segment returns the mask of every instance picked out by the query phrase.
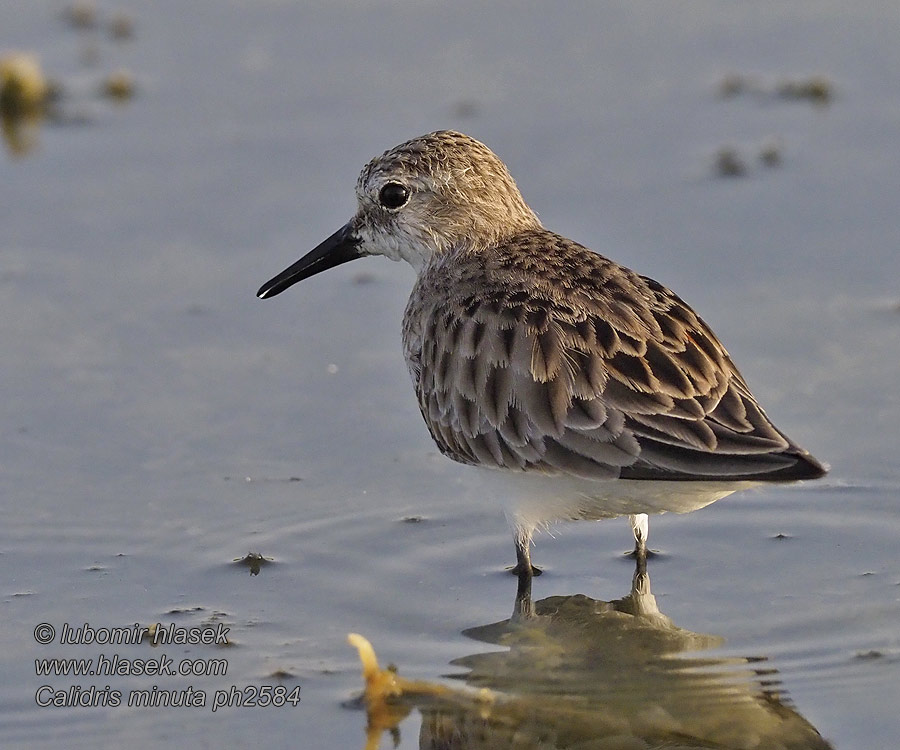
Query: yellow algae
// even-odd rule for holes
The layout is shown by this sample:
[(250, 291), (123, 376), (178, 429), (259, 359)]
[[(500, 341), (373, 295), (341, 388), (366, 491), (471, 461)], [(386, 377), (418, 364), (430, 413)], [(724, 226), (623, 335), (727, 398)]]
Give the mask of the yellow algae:
[(33, 148), (37, 141), (37, 133), (40, 122), (44, 115), (45, 105), (51, 96), (52, 88), (43, 73), (37, 56), (27, 53), (11, 52), (0, 58), (0, 132), (10, 152), (15, 155), (25, 154)]
[(38, 58), (33, 54), (17, 52), (12, 52), (0, 59), (0, 114), (9, 117), (23, 117), (31, 113), (38, 112), (43, 105), (49, 93), (49, 85), (42, 71)]
[[(443, 686), (428, 682), (407, 680), (399, 676), (395, 668), (380, 669), (372, 644), (364, 637), (353, 632), (347, 635), (349, 643), (357, 649), (360, 658), (365, 686), (363, 698), (367, 713), (366, 750), (377, 750), (382, 732), (396, 733), (398, 725), (409, 714), (413, 707), (427, 703), (430, 699), (453, 695), (454, 691)], [(483, 709), (491, 704), (490, 691), (479, 691), (476, 700)]]
[(451, 692), (448, 688), (430, 682), (409, 680), (402, 678), (394, 667), (381, 669), (378, 664), (376, 655), (370, 642), (365, 637), (351, 632), (348, 636), (348, 642), (357, 648), (363, 668), (363, 676), (366, 684), (365, 697), (367, 703), (371, 700), (385, 700), (402, 696), (406, 694), (414, 694), (420, 697), (430, 695), (444, 695)]

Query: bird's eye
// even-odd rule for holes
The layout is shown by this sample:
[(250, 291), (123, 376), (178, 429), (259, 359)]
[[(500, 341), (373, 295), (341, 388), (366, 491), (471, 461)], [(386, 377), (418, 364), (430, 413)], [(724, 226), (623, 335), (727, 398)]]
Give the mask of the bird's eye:
[(389, 182), (382, 187), (379, 193), (379, 201), (382, 206), (388, 209), (395, 210), (400, 208), (406, 204), (410, 196), (409, 190), (404, 186), (395, 182)]

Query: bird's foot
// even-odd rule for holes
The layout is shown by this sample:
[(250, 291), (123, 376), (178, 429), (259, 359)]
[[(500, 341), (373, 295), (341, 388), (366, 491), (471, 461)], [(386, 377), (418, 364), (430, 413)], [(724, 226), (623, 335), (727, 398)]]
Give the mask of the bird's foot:
[(625, 552), (624, 556), (634, 559), (642, 558), (647, 559), (657, 557), (660, 553), (645, 547), (641, 548), (635, 547), (634, 549)]
[[(516, 565), (506, 569), (512, 574), (518, 576), (523, 572), (523, 565), (521, 562)], [(531, 565), (531, 574), (534, 576), (540, 576), (544, 571), (536, 566)]]

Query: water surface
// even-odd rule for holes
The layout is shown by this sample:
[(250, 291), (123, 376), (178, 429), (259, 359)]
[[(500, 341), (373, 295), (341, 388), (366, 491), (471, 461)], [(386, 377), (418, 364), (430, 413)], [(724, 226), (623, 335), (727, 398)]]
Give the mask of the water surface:
[[(120, 3), (135, 19), (134, 39), (114, 42), (104, 28), (72, 30), (55, 3), (6, 2), (0, 9), (0, 48), (33, 50), (67, 92), (56, 115), (41, 126), (29, 153), (0, 157), (0, 339), (2, 346), (0, 565), (0, 744), (11, 747), (145, 747), (166, 740), (199, 746), (363, 747), (366, 716), (341, 706), (362, 689), (358, 659), (345, 634), (359, 631), (404, 677), (464, 690), (484, 683), (520, 702), (548, 698), (540, 723), (561, 747), (557, 719), (585, 696), (674, 732), (648, 694), (665, 690), (685, 706), (720, 704), (728, 680), (753, 716), (778, 717), (813, 748), (816, 730), (835, 748), (891, 747), (900, 729), (900, 578), (897, 447), (900, 443), (900, 226), (896, 218), (898, 18), (894, 3), (609, 4), (577, 7), (253, 2)], [(254, 298), (257, 287), (341, 225), (354, 211), (352, 187), (365, 160), (407, 138), (441, 127), (459, 128), (488, 143), (506, 162), (543, 223), (675, 288), (716, 329), (775, 423), (832, 467), (824, 481), (741, 493), (694, 514), (651, 519), (649, 575), (660, 619), (641, 620), (604, 606), (633, 592), (627, 522), (567, 524), (537, 538), (534, 600), (548, 612), (568, 601), (657, 640), (665, 624), (665, 652), (701, 671), (675, 669), (639, 637), (632, 650), (591, 649), (560, 625), (537, 657), (501, 636), (513, 605), (512, 543), (501, 511), (483, 504), (477, 474), (438, 455), (419, 416), (400, 351), (399, 322), (413, 271), (377, 258), (333, 270), (268, 303)], [(230, 647), (122, 645), (115, 649), (124, 659), (227, 659), (227, 677), (37, 677), (35, 658), (95, 658), (109, 647), (36, 643), (37, 624), (113, 627), (156, 622), (229, 629)], [(42, 684), (119, 689), (216, 690), (267, 685), (300, 686), (300, 703), (276, 708), (37, 707), (34, 694)], [(449, 715), (423, 703), (398, 725), (400, 748), (427, 746)], [(824, 75), (834, 94), (825, 104), (777, 95), (780, 83)], [(117, 106), (96, 94), (105, 75), (124, 66), (136, 76), (136, 97)], [(719, 177), (714, 156), (728, 146), (747, 166), (742, 177)], [(543, 677), (502, 681), (511, 660), (537, 667)], [(746, 77), (747, 91), (723, 98), (718, 85), (728, 73)], [(765, 166), (758, 156), (773, 141), (780, 148), (781, 165)], [(252, 551), (268, 559), (256, 575), (238, 561)]]

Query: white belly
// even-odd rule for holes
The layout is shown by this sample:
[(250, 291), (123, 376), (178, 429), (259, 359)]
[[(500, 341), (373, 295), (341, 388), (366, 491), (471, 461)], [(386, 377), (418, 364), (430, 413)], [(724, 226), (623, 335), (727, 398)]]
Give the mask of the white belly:
[(548, 476), (533, 472), (515, 472), (487, 469), (481, 469), (485, 489), (493, 500), (500, 503), (511, 523), (520, 528), (541, 528), (555, 521), (576, 520), (599, 520), (634, 514), (685, 513), (700, 509), (734, 492), (757, 486), (755, 482), (620, 480), (590, 481), (568, 476)]

